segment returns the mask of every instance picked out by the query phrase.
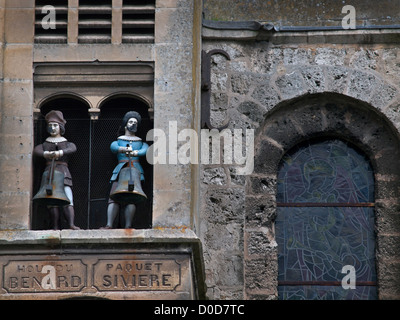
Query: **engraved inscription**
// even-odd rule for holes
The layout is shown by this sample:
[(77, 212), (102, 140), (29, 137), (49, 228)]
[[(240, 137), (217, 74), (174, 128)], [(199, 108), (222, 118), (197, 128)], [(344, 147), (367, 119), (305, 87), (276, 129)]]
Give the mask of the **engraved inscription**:
[(3, 281), (2, 285), (5, 290), (10, 293), (54, 292), (77, 292), (86, 286), (87, 268), (85, 264), (80, 260), (32, 261), (22, 261), (10, 261), (3, 269)]
[(110, 260), (104, 259), (99, 261), (94, 266), (94, 278), (93, 282), (98, 291), (147, 291), (151, 290), (172, 291), (181, 284), (181, 265), (174, 260), (148, 260), (124, 259)]

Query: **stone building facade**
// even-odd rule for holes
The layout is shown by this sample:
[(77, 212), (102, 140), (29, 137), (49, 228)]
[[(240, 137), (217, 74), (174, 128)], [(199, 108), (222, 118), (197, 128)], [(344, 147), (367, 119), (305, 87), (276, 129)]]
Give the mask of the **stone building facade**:
[[(389, 0), (383, 8), (367, 1), (351, 2), (356, 10), (357, 29), (341, 29), (342, 7), (348, 3), (311, 1), (307, 2), (285, 1), (281, 2), (253, 1), (228, 2), (207, 0), (204, 6), (203, 38), (202, 49), (208, 52), (215, 49), (223, 50), (223, 54), (217, 53), (211, 57), (211, 124), (218, 127), (253, 129), (255, 133), (254, 172), (245, 176), (235, 175), (233, 164), (211, 164), (201, 166), (201, 238), (203, 242), (208, 294), (211, 299), (276, 299), (279, 295), (279, 247), (283, 244), (277, 242), (276, 220), (279, 213), (277, 206), (278, 172), (282, 157), (293, 148), (307, 141), (330, 139), (337, 139), (349, 142), (362, 149), (371, 162), (374, 170), (375, 184), (374, 230), (376, 234), (376, 249), (375, 253), (379, 299), (399, 299), (399, 265), (396, 261), (399, 254), (398, 185), (399, 169), (397, 155), (399, 151), (398, 130), (399, 82), (399, 48), (398, 19), (385, 10), (398, 10), (398, 4)], [(248, 21), (264, 22), (255, 25)]]
[[(399, 168), (400, 44), (398, 6), (394, 1), (387, 1), (376, 9), (369, 1), (355, 1), (356, 29), (345, 29), (341, 24), (344, 14), (338, 2), (252, 1), (175, 0), (135, 1), (100, 1), (95, 5), (87, 1), (69, 0), (56, 7), (57, 33), (42, 28), (42, 7), (52, 1), (0, 1), (1, 83), (0, 128), (0, 247), (1, 278), (0, 299), (59, 299), (75, 297), (169, 299), (276, 299), (286, 297), (280, 293), (284, 257), (279, 239), (284, 203), (278, 194), (279, 188), (287, 188), (280, 179), (283, 158), (304, 145), (327, 141), (344, 142), (366, 158), (373, 172), (373, 199), (367, 201), (374, 218), (371, 230), (374, 273), (367, 285), (377, 290), (366, 298), (398, 299), (400, 295), (400, 271)], [(108, 182), (107, 149), (100, 141), (114, 134), (115, 126), (107, 126), (133, 107), (146, 119), (142, 138), (152, 129), (160, 129), (169, 139), (175, 132), (190, 129), (199, 134), (190, 140), (191, 161), (146, 166), (146, 191), (151, 200), (132, 229), (98, 230), (104, 221)], [(76, 176), (77, 221), (82, 230), (46, 230), (46, 215), (32, 204), (41, 171), (32, 158), (33, 147), (43, 139), (43, 115), (53, 108), (62, 109), (72, 132), (68, 139), (76, 141), (81, 152), (71, 165), (71, 173)], [(228, 133), (240, 132), (243, 151), (249, 152), (246, 133), (254, 132), (254, 169), (238, 175), (239, 166), (222, 151), (218, 161), (202, 162), (201, 153), (205, 148), (200, 131), (225, 127)], [(56, 287), (47, 291), (39, 285), (42, 276), (36, 273), (29, 285), (18, 272), (28, 272), (29, 266), (43, 270), (45, 264), (60, 270)], [(167, 159), (182, 146), (188, 147), (186, 139), (168, 143)], [(148, 267), (149, 274), (128, 273), (134, 262)], [(128, 276), (146, 279), (146, 285), (127, 285)], [(73, 277), (56, 262), (58, 258), (78, 273)], [(167, 268), (164, 273), (152, 273), (162, 262)], [(126, 274), (118, 274), (118, 266), (125, 267)], [(208, 126), (203, 126), (204, 118), (209, 116)]]

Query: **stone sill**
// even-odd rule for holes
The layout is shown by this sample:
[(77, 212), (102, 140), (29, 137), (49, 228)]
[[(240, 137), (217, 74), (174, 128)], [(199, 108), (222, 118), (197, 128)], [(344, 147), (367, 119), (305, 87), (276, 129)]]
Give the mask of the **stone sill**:
[(40, 231), (24, 230), (10, 230), (0, 231), (0, 246), (13, 245), (21, 245), (25, 246), (34, 245), (50, 245), (52, 246), (73, 244), (74, 245), (97, 244), (119, 244), (123, 243), (138, 244), (151, 244), (155, 243), (172, 244), (197, 244), (201, 241), (191, 229), (182, 227), (183, 228), (168, 228), (146, 229), (137, 230), (133, 229), (119, 229), (97, 230), (63, 230), (59, 231), (49, 230)]
[[(43, 292), (34, 295), (16, 293), (15, 295), (2, 295), (2, 288), (0, 288), (0, 299), (58, 299), (75, 297), (75, 295), (82, 297), (86, 295), (94, 297), (113, 299), (186, 299), (190, 296), (202, 300), (206, 298), (205, 272), (201, 241), (192, 230), (186, 227), (175, 227), (163, 228), (159, 227), (152, 229), (144, 229), (70, 230), (55, 231), (51, 230), (36, 231), (26, 230), (0, 230), (0, 269), (8, 265), (13, 261), (32, 261), (36, 263), (49, 261), (54, 262), (58, 259), (62, 261), (79, 260), (81, 264), (96, 264), (98, 259), (109, 259), (118, 261), (122, 259), (161, 259), (177, 259), (183, 263), (184, 259), (188, 259), (185, 268), (181, 269), (185, 291), (160, 292), (156, 291), (121, 291), (99, 292), (93, 291), (95, 287), (87, 286), (83, 291), (75, 292), (55, 292), (53, 296)], [(193, 289), (186, 291), (188, 286)]]

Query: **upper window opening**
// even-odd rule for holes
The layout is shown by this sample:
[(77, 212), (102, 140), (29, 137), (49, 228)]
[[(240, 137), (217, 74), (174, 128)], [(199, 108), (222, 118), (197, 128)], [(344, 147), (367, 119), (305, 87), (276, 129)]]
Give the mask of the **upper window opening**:
[(112, 7), (112, 0), (100, 0), (96, 1), (88, 0), (80, 0), (78, 10), (69, 10), (68, 0), (37, 0), (35, 7), (35, 43), (68, 43), (69, 41), (81, 43), (150, 43), (154, 42), (155, 23), (155, 0), (123, 0), (122, 9)]
[(79, 20), (78, 43), (111, 43), (112, 14), (112, 0), (101, 0), (96, 2), (85, 0), (80, 0), (79, 5)]
[[(47, 0), (36, 0), (35, 13), (35, 43), (67, 43), (68, 17), (68, 0), (51, 1)], [(45, 7), (49, 5), (54, 7), (54, 12), (51, 12)]]
[(124, 0), (123, 3), (122, 30), (122, 43), (149, 42), (154, 42), (155, 8), (155, 0), (141, 0), (137, 1), (133, 0)]

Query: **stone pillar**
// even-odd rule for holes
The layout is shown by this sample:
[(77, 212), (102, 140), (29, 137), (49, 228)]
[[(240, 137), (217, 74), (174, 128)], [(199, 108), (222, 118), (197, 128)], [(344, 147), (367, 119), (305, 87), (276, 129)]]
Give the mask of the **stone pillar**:
[[(169, 138), (184, 129), (193, 129), (198, 132), (199, 88), (200, 53), (201, 19), (201, 0), (192, 1), (186, 0), (156, 1), (156, 16), (157, 26), (155, 32), (155, 44), (154, 48), (155, 56), (154, 107), (154, 129), (161, 129), (167, 136), (167, 164), (159, 164), (154, 166), (154, 192), (153, 227), (193, 227), (194, 218), (191, 213), (197, 200), (196, 193), (192, 188), (196, 182), (196, 173), (197, 167), (190, 164), (182, 164), (176, 156), (177, 150), (187, 141), (181, 142)], [(192, 142), (197, 144), (197, 140)]]
[(33, 131), (32, 111), (33, 95), (33, 79), (32, 64), (34, 29), (34, 0), (23, 0), (19, 1), (3, 0), (0, 4), (0, 39), (1, 43), (0, 54), (1, 62), (0, 136), (0, 229), (29, 229), (30, 225), (29, 211), (31, 198), (31, 178)]

